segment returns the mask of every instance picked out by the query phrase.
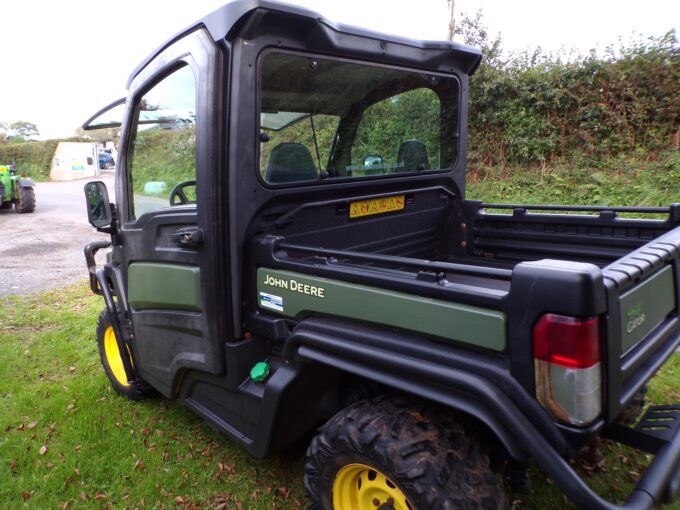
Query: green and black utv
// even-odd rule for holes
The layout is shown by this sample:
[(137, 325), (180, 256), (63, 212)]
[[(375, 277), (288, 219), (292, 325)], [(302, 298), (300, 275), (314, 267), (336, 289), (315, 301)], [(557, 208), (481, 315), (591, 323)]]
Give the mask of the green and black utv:
[(29, 213), (34, 212), (36, 206), (35, 191), (34, 192), (35, 184), (32, 179), (22, 175), (17, 175), (14, 164), (10, 165), (0, 165), (0, 209), (11, 209), (13, 206), (18, 213)]
[[(645, 510), (676, 495), (680, 481), (680, 406), (649, 407), (641, 416), (640, 398), (647, 384), (680, 345), (680, 203), (663, 208), (591, 207), (484, 203), (465, 199), (468, 81), (481, 61), (479, 50), (452, 42), (417, 41), (332, 23), (307, 10), (261, 0), (240, 0), (224, 6), (170, 39), (131, 73), (127, 95), (87, 121), (85, 128), (116, 127), (115, 110), (122, 114), (122, 126), (113, 205), (102, 182), (85, 186), (90, 223), (112, 239), (85, 247), (92, 289), (106, 301), (96, 333), (104, 369), (116, 391), (136, 401), (156, 393), (178, 400), (257, 457), (280, 450), (321, 425), (308, 449), (303, 482), (312, 508), (413, 510), (467, 508), (502, 509), (509, 506), (501, 469), (522, 472), (532, 459), (579, 508)], [(605, 501), (583, 482), (568, 460), (599, 435), (653, 453), (655, 457), (624, 505)], [(94, 253), (110, 246), (106, 264), (96, 265)]]

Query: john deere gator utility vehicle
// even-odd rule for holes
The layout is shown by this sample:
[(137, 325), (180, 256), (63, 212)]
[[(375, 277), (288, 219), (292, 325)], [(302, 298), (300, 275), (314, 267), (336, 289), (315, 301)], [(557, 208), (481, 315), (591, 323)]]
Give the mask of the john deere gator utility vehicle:
[(17, 175), (15, 171), (14, 165), (0, 165), (0, 208), (5, 209), (11, 209), (13, 205), (18, 213), (27, 213), (34, 212), (36, 204), (35, 194), (34, 190), (35, 184), (32, 180), (24, 176)]
[[(332, 23), (305, 9), (259, 0), (241, 0), (224, 6), (170, 39), (131, 73), (127, 95), (87, 121), (85, 128), (113, 127), (115, 109), (123, 116), (113, 205), (102, 182), (85, 185), (91, 225), (111, 235), (111, 242), (94, 242), (85, 248), (92, 289), (105, 299), (96, 334), (104, 368), (115, 390), (136, 401), (155, 393), (178, 400), (258, 457), (276, 451), (321, 426), (307, 453), (303, 483), (312, 509), (373, 509), (508, 508), (509, 502), (500, 468), (521, 472), (532, 459), (580, 509), (648, 509), (675, 496), (680, 482), (680, 406), (649, 407), (633, 426), (644, 388), (680, 345), (680, 203), (661, 208), (553, 206), (484, 203), (465, 199), (468, 82), (480, 62), (480, 51), (457, 43), (416, 41)], [(654, 459), (623, 505), (606, 501), (587, 486), (567, 460), (600, 435), (654, 454)], [(95, 251), (111, 246), (106, 264), (95, 265)]]

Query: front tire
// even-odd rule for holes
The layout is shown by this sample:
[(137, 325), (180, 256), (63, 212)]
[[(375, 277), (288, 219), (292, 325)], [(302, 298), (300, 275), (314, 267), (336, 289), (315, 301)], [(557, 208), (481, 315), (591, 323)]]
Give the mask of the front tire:
[(488, 457), (480, 452), (475, 442), (466, 435), (463, 427), (445, 414), (434, 412), (421, 402), (381, 397), (356, 403), (337, 414), (323, 426), (310, 445), (307, 454), (304, 479), (305, 491), (311, 501), (310, 508), (317, 510), (362, 510), (384, 508), (399, 510), (426, 510), (464, 508), (495, 510), (508, 509), (508, 502), (501, 478), (490, 470)]
[[(100, 314), (97, 326), (97, 341), (98, 349), (102, 365), (111, 385), (116, 392), (133, 401), (141, 401), (152, 397), (157, 394), (155, 390), (142, 381), (127, 382), (125, 371), (108, 310), (104, 309)], [(129, 352), (125, 353), (129, 356)]]
[(18, 198), (15, 202), (15, 208), (18, 213), (29, 213), (34, 212), (36, 205), (35, 193), (33, 187), (20, 187), (18, 195)]

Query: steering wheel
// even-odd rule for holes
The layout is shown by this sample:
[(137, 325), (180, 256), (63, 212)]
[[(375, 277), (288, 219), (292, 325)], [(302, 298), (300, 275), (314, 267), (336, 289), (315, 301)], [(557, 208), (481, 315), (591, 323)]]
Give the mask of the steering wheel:
[[(184, 205), (189, 204), (193, 204), (197, 202), (194, 200), (189, 200), (185, 193), (184, 189), (189, 186), (196, 186), (196, 180), (188, 180), (179, 183), (172, 188), (169, 195), (169, 200), (170, 206)], [(174, 200), (179, 198), (179, 201)]]

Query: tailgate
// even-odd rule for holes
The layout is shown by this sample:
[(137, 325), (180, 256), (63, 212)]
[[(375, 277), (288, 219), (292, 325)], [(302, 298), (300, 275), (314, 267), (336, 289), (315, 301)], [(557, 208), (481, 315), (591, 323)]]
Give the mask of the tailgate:
[(607, 344), (607, 421), (616, 418), (638, 389), (645, 384), (676, 349), (680, 341), (680, 318), (678, 312), (680, 300), (680, 226), (603, 269), (604, 280), (608, 296), (608, 309), (606, 338)]

